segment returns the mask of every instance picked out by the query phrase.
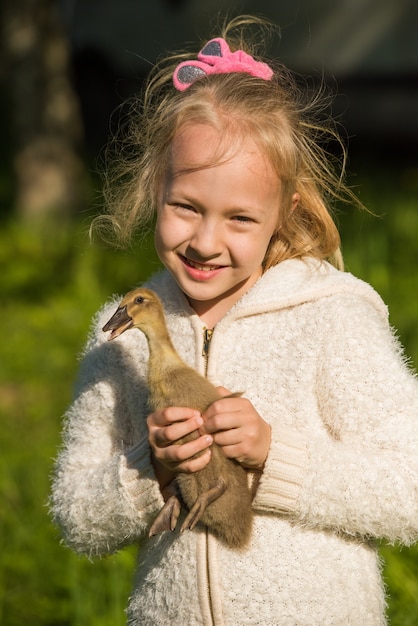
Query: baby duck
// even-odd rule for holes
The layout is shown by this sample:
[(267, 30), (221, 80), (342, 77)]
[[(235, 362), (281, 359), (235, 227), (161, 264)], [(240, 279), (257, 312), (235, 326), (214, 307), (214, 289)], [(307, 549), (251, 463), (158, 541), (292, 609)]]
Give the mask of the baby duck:
[[(227, 547), (242, 548), (249, 542), (252, 525), (251, 495), (245, 469), (235, 461), (226, 457), (217, 445), (213, 442), (211, 459), (206, 467), (195, 473), (179, 473), (174, 480), (175, 488), (151, 527), (150, 536), (166, 530), (174, 530), (180, 513), (181, 503), (176, 493), (180, 492), (181, 500), (189, 510), (180, 530), (192, 529), (200, 519)], [(213, 402), (221, 397), (212, 383), (186, 364), (175, 350), (167, 329), (162, 304), (157, 295), (149, 289), (139, 288), (126, 294), (115, 313), (102, 329), (106, 332), (111, 330), (110, 341), (130, 328), (137, 328), (145, 334), (149, 348), (148, 378), (150, 410), (154, 411), (171, 406), (187, 406), (200, 411), (202, 415)], [(199, 433), (195, 432), (179, 440), (178, 445), (197, 438)]]

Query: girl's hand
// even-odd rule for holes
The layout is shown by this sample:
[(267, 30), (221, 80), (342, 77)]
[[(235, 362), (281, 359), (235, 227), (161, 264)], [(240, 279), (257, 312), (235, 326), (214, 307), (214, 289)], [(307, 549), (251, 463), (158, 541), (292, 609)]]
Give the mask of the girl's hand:
[[(262, 469), (268, 455), (271, 441), (271, 426), (262, 419), (248, 399), (240, 397), (225, 397), (215, 402), (209, 407), (204, 416), (204, 423), (199, 432), (212, 434), (215, 443), (221, 447), (225, 455), (236, 460), (247, 468)], [(232, 393), (220, 386), (218, 389), (223, 396)]]
[[(191, 408), (177, 407), (169, 407), (153, 413), (147, 417), (148, 437), (152, 452), (154, 468), (162, 489), (174, 478), (176, 473), (181, 472), (190, 473), (198, 471), (207, 465), (211, 457), (211, 452), (209, 448), (213, 441), (213, 437), (208, 434), (199, 434), (199, 429), (204, 422), (199, 412)], [(196, 431), (197, 438), (180, 445), (174, 442)]]

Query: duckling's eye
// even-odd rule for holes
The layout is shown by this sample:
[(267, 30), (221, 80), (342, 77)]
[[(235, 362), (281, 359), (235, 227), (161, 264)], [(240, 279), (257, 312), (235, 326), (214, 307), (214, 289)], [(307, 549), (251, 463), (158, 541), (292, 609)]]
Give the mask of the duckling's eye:
[(138, 304), (142, 304), (144, 301), (144, 297), (140, 296), (137, 296), (135, 299), (135, 303)]

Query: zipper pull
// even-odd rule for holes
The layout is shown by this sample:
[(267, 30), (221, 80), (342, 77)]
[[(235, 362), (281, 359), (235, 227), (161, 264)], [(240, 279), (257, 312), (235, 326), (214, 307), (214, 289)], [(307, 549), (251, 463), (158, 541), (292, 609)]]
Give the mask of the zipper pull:
[(202, 355), (207, 361), (209, 354), (210, 343), (212, 338), (213, 333), (213, 329), (209, 329), (205, 327), (203, 330), (203, 344)]

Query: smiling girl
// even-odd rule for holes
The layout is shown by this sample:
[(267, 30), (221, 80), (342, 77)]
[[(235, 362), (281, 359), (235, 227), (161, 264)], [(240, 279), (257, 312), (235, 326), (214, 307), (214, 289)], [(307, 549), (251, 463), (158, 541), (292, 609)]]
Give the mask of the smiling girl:
[[(73, 404), (68, 411), (62, 451), (57, 460), (51, 508), (68, 544), (80, 553), (104, 555), (141, 540), (135, 584), (128, 610), (128, 623), (135, 626), (168, 625), (280, 626), (345, 625), (377, 626), (385, 624), (385, 598), (374, 538), (409, 544), (418, 540), (418, 384), (389, 325), (385, 306), (372, 287), (343, 271), (339, 236), (328, 206), (329, 199), (354, 199), (333, 170), (316, 139), (327, 132), (318, 126), (285, 67), (255, 59), (245, 34), (248, 18), (232, 21), (193, 58), (170, 59), (150, 77), (139, 122), (135, 118), (128, 157), (114, 174), (118, 184), (108, 189), (108, 218), (123, 241), (156, 213), (155, 246), (165, 269), (146, 284), (162, 298), (172, 341), (183, 359), (221, 388), (222, 396), (202, 416), (192, 409), (174, 406), (150, 414), (147, 404), (147, 343), (142, 333), (128, 332), (109, 344), (101, 329), (116, 307), (113, 299), (99, 314), (86, 349)], [(167, 487), (179, 472), (198, 472), (210, 462), (213, 441), (246, 469), (253, 496), (254, 525), (249, 546), (243, 550), (228, 549), (203, 524), (181, 534), (177, 529), (148, 539), (149, 528), (163, 505)], [(179, 446), (176, 441), (195, 431), (197, 438)], [(243, 397), (226, 397), (230, 390), (244, 390)]]
[[(168, 171), (161, 194), (157, 213), (156, 246), (159, 257), (170, 272), (196, 312), (211, 329), (261, 276), (263, 260), (270, 241), (279, 226), (280, 206), (280, 183), (275, 172), (251, 137), (241, 137), (238, 145), (233, 141), (234, 131), (228, 124), (226, 129), (200, 124), (185, 125), (173, 140)], [(225, 132), (231, 135), (231, 146), (226, 146), (220, 160), (216, 154)], [(298, 196), (295, 192), (293, 201), (296, 205)]]

